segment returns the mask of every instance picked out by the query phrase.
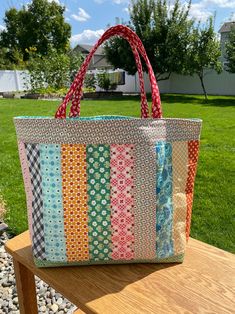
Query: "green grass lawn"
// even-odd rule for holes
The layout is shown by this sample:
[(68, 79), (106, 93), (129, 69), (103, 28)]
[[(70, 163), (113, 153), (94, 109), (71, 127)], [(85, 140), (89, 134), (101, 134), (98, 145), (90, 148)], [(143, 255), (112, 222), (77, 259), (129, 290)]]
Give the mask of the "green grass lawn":
[[(203, 124), (198, 171), (196, 181), (191, 236), (221, 248), (235, 253), (235, 201), (234, 197), (235, 159), (235, 97), (209, 97), (209, 102), (205, 104), (202, 96), (162, 95), (164, 117), (202, 118)], [(5, 100), (1, 99), (0, 105), (0, 191), (6, 203), (7, 212), (6, 219), (13, 233), (19, 233), (27, 229), (26, 207), (24, 190), (16, 143), (16, 137), (12, 117), (22, 115), (53, 116), (59, 102), (45, 101), (17, 100)], [(82, 116), (109, 114), (139, 116), (139, 99), (135, 97), (128, 97), (118, 100), (82, 101)]]

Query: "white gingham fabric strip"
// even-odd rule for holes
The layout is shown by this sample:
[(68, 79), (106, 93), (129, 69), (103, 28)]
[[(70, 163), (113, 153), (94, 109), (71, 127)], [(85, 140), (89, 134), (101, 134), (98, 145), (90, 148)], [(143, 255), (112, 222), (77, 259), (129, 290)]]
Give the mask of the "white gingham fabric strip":
[(31, 179), (32, 189), (33, 200), (32, 201), (32, 216), (33, 238), (33, 251), (34, 257), (42, 260), (46, 259), (45, 253), (44, 238), (43, 214), (42, 185), (41, 187), (42, 180), (40, 170), (40, 162), (39, 158), (40, 158), (39, 148), (37, 144), (25, 144), (26, 151)]

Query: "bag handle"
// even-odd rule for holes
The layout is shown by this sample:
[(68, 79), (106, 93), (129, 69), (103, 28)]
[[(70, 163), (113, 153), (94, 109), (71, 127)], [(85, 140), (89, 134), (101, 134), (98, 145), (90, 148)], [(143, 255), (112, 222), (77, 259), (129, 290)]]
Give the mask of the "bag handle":
[[(102, 36), (98, 41), (87, 57), (83, 63), (72, 84), (63, 102), (59, 107), (55, 115), (56, 118), (66, 118), (66, 108), (71, 98), (75, 94), (71, 108), (69, 116), (72, 117), (78, 117), (80, 113), (80, 101), (82, 94), (82, 86), (84, 81), (85, 75), (89, 65), (91, 59), (93, 55), (99, 46), (106, 40), (113, 36), (117, 35), (122, 37), (126, 39), (131, 45), (137, 64), (138, 70), (140, 77), (141, 93), (143, 89), (142, 84), (144, 85), (143, 81), (143, 77), (141, 61), (138, 52), (139, 52), (145, 61), (148, 69), (151, 84), (152, 96), (152, 118), (162, 118), (160, 97), (158, 88), (156, 80), (150, 63), (148, 58), (144, 47), (139, 37), (129, 28), (125, 26), (121, 25), (117, 25), (108, 29)], [(148, 113), (146, 107), (147, 100), (145, 103), (146, 97), (144, 92), (141, 96), (141, 100), (145, 102), (142, 104), (143, 108), (142, 113), (142, 117), (146, 117)], [(143, 112), (145, 113), (143, 116)]]
[[(134, 43), (130, 43), (131, 48), (134, 55), (138, 71), (140, 87), (141, 95), (141, 118), (148, 118), (149, 114), (149, 111), (147, 99), (144, 86), (144, 81), (142, 65), (138, 51), (133, 44)], [(80, 115), (80, 101), (77, 101), (81, 99), (82, 95), (82, 90), (81, 88), (77, 88), (75, 92), (74, 96), (72, 100), (72, 105), (70, 110), (72, 114), (71, 113), (70, 117), (79, 117)]]

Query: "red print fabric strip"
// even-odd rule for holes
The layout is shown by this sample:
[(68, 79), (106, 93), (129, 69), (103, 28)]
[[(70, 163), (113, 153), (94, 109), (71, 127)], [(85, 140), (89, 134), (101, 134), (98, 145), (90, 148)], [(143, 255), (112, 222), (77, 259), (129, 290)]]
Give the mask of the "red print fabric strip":
[(197, 163), (198, 159), (199, 147), (199, 141), (197, 140), (193, 140), (188, 142), (188, 175), (186, 187), (186, 198), (187, 206), (186, 227), (186, 237), (187, 241), (189, 239), (191, 222), (191, 218), (193, 201), (194, 182), (195, 180)]
[(134, 145), (128, 144), (124, 145), (111, 145), (110, 149), (111, 155), (110, 165), (111, 169), (110, 177), (111, 189), (111, 217), (112, 239), (112, 259), (116, 260), (123, 259), (129, 260), (134, 259)]

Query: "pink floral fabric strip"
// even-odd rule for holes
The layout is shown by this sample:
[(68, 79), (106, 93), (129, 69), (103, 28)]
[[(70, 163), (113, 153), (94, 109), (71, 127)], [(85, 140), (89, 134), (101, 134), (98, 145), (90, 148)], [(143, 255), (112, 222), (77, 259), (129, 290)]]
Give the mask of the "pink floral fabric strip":
[(111, 218), (112, 240), (112, 259), (115, 260), (123, 259), (130, 260), (135, 258), (134, 247), (134, 145), (129, 144), (119, 145), (114, 144), (110, 148), (111, 157), (110, 164), (111, 202)]
[(28, 220), (29, 224), (29, 229), (31, 238), (32, 240), (32, 191), (31, 182), (28, 164), (27, 158), (25, 150), (25, 146), (23, 142), (22, 141), (18, 141), (19, 157), (20, 155), (21, 168), (23, 173), (23, 177), (25, 189), (27, 205)]

